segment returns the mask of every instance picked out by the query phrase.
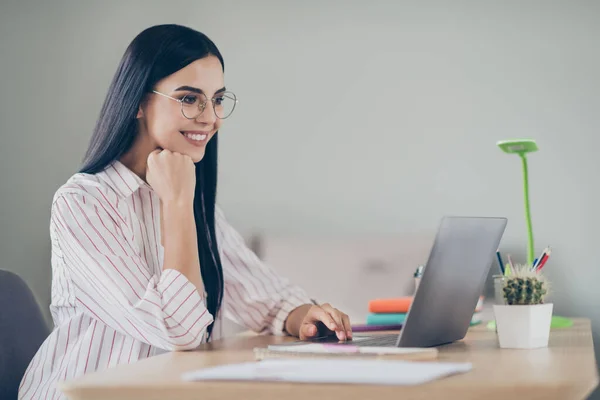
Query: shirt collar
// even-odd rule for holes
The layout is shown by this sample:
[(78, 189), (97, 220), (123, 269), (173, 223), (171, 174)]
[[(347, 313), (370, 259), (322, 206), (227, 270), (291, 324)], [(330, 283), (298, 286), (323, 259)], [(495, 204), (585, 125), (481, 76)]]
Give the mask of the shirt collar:
[(103, 172), (108, 179), (108, 183), (116, 189), (123, 197), (127, 197), (134, 193), (141, 187), (146, 187), (150, 188), (150, 186), (131, 170), (119, 161), (116, 160), (109, 164)]

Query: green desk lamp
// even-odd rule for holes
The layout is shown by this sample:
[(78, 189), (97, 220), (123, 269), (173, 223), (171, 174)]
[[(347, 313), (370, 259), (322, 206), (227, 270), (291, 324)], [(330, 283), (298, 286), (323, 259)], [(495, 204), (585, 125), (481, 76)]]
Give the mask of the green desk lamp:
[(522, 161), (523, 178), (524, 188), (525, 213), (528, 232), (528, 250), (527, 257), (528, 265), (532, 266), (534, 261), (534, 248), (532, 227), (529, 202), (528, 177), (528, 171), (526, 154), (538, 150), (535, 140), (529, 139), (516, 139), (514, 140), (505, 140), (497, 142), (498, 147), (506, 153), (519, 155)]

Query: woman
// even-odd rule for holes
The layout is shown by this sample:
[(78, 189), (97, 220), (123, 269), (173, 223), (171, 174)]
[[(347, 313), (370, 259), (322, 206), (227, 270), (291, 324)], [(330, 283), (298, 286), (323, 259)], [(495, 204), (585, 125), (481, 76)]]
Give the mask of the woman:
[(245, 246), (241, 237), (227, 222), (222, 212), (215, 204), (217, 181), (217, 143), (219, 127), (235, 108), (236, 96), (225, 88), (223, 58), (212, 41), (197, 31), (177, 25), (162, 25), (149, 28), (138, 35), (126, 50), (109, 90), (86, 155), (83, 168), (56, 192), (52, 203), (51, 224), (53, 281), (51, 309), (55, 328), (31, 362), (22, 380), (19, 392), (20, 399), (62, 398), (55, 383), (123, 363), (131, 363), (163, 352), (194, 349), (210, 338), (222, 314), (255, 331), (292, 335), (304, 339), (325, 333), (335, 333), (341, 341), (352, 337), (348, 316), (327, 304), (316, 306), (303, 290), (292, 285), (266, 266)]

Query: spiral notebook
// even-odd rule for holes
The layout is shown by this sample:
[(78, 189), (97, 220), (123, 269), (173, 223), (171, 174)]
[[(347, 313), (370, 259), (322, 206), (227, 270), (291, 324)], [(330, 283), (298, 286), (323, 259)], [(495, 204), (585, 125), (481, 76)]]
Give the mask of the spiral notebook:
[(437, 359), (439, 351), (435, 348), (410, 348), (388, 347), (377, 347), (342, 345), (337, 345), (329, 343), (307, 343), (301, 344), (268, 346), (267, 348), (254, 348), (255, 360), (261, 360), (277, 358), (313, 358), (376, 359), (404, 360), (417, 361), (424, 361)]

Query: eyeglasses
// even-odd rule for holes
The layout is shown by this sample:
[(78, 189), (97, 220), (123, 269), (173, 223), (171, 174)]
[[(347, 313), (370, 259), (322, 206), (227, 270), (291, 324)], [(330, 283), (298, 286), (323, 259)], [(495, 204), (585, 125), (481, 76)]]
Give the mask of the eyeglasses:
[[(179, 99), (154, 90), (152, 92), (180, 103), (182, 115), (188, 119), (195, 119), (203, 113), (206, 108), (208, 101), (207, 97), (201, 93), (194, 93), (186, 94), (183, 98)], [(224, 119), (230, 116), (233, 112), (238, 101), (234, 93), (230, 92), (222, 92), (217, 96), (210, 99), (212, 103), (214, 112), (217, 118)]]

